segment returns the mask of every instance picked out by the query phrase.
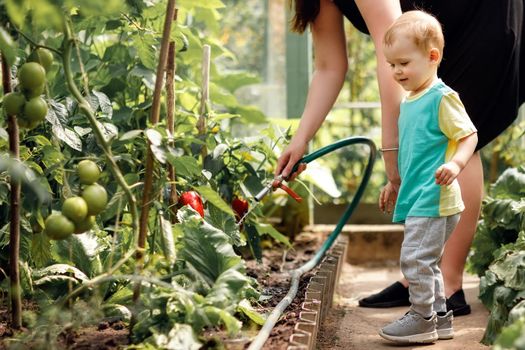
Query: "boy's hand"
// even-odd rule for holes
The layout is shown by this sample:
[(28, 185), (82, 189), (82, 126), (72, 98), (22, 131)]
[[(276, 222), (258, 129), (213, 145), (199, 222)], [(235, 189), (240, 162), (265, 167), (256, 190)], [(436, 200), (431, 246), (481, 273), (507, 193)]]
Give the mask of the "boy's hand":
[(442, 165), (437, 169), (435, 174), (436, 180), (436, 184), (441, 185), (450, 185), (459, 174), (462, 168), (456, 163), (451, 161)]
[(400, 186), (396, 185), (389, 181), (383, 188), (381, 191), (379, 199), (379, 209), (383, 212), (391, 213), (394, 209), (397, 198), (399, 187)]

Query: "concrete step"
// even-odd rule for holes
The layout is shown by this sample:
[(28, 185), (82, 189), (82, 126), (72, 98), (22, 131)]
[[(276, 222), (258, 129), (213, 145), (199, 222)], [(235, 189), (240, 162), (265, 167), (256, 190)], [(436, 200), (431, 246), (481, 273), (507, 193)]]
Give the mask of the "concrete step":
[[(403, 240), (404, 225), (344, 225), (341, 235), (347, 236), (349, 241), (347, 250), (346, 261), (351, 264), (358, 265), (363, 264), (385, 266), (399, 263), (401, 245)], [(320, 232), (331, 233), (335, 229), (336, 225), (313, 225), (305, 227), (303, 231), (310, 232)]]

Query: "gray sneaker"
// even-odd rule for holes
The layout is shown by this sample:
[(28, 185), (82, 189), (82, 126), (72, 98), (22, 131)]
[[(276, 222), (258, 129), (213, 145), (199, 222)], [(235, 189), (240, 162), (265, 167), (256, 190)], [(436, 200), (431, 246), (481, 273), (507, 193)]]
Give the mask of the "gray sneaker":
[(435, 313), (429, 320), (427, 320), (418, 314), (412, 311), (408, 311), (402, 318), (391, 323), (384, 327), (379, 331), (379, 335), (384, 338), (391, 341), (401, 343), (433, 343), (439, 338), (436, 330), (437, 316)]
[(452, 324), (453, 318), (453, 312), (454, 311), (450, 310), (443, 316), (437, 316), (437, 320), (436, 329), (438, 335), (438, 339), (442, 340), (443, 339), (451, 339), (454, 337), (454, 333)]

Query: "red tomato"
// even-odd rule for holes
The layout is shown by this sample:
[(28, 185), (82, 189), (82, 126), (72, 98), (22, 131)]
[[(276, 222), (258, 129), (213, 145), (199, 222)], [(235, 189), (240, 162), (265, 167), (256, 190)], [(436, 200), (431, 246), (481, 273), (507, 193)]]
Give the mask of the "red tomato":
[(179, 203), (182, 205), (188, 205), (198, 212), (201, 216), (202, 217), (204, 217), (204, 211), (202, 199), (198, 193), (194, 191), (189, 191), (182, 193), (179, 198)]
[(233, 199), (232, 204), (232, 209), (236, 212), (238, 219), (242, 218), (245, 215), (249, 208), (249, 202), (244, 199), (237, 197)]

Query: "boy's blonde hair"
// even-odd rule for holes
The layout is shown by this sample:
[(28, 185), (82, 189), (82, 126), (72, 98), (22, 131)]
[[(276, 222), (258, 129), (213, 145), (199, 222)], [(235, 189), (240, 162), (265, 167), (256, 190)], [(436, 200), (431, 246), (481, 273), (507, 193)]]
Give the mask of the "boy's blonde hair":
[(386, 46), (391, 46), (399, 35), (407, 35), (413, 38), (415, 45), (424, 52), (427, 52), (434, 47), (438, 49), (440, 53), (440, 60), (443, 55), (444, 43), (444, 38), (441, 25), (435, 17), (423, 11), (417, 10), (413, 10), (404, 13), (396, 19), (386, 32), (383, 39), (383, 44)]

